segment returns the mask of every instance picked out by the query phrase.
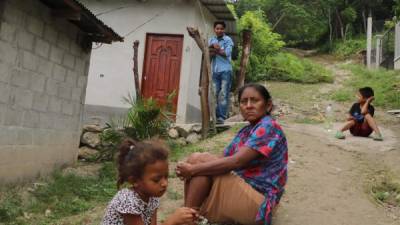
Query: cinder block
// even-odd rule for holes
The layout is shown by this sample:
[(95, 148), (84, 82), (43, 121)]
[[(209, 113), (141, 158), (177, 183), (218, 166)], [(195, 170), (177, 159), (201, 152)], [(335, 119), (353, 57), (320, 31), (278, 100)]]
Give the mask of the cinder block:
[(14, 64), (16, 61), (17, 56), (18, 52), (16, 47), (7, 42), (3, 41), (0, 40), (0, 61), (7, 63)]
[(32, 109), (42, 112), (47, 112), (47, 108), (49, 100), (49, 98), (46, 94), (40, 93), (35, 93), (34, 96), (33, 102)]
[(14, 42), (16, 39), (16, 26), (6, 22), (2, 22), (0, 26), (1, 26), (0, 34), (0, 38), (6, 41), (10, 42)]
[(78, 57), (75, 63), (75, 69), (78, 73), (79, 74), (86, 74), (84, 73), (85, 71), (85, 65), (86, 61), (79, 58)]
[(58, 81), (64, 82), (65, 80), (66, 72), (67, 72), (66, 68), (62, 67), (61, 65), (55, 64), (53, 68), (53, 78)]
[(44, 92), (46, 82), (46, 78), (44, 76), (40, 75), (32, 74), (31, 78), (31, 82), (30, 86), (31, 90), (38, 92)]
[(32, 128), (39, 128), (39, 113), (34, 111), (25, 111), (23, 116), (23, 120), (22, 125), (23, 127)]
[(1, 127), (0, 132), (0, 146), (9, 145), (15, 145), (17, 137), (17, 132), (15, 128), (3, 127)]
[(28, 88), (31, 80), (31, 73), (23, 70), (17, 69), (13, 69), (11, 73), (12, 74), (11, 79), (11, 84), (15, 86), (26, 88)]
[(74, 112), (75, 114), (73, 115), (80, 115), (80, 114), (82, 110), (83, 104), (79, 101), (77, 102), (75, 102), (74, 105)]
[(20, 88), (15, 88), (11, 89), (10, 100), (11, 98), (11, 105), (15, 106), (18, 108), (20, 107), (24, 109), (31, 109), (33, 102), (33, 93), (32, 91)]
[(54, 97), (50, 97), (48, 109), (51, 112), (57, 113), (61, 112), (61, 108), (62, 100), (60, 98)]
[(68, 53), (65, 53), (63, 59), (63, 65), (71, 69), (74, 69), (75, 61), (75, 57), (72, 55)]
[(66, 78), (66, 83), (67, 83), (73, 87), (75, 87), (77, 84), (77, 80), (78, 76), (76, 72), (72, 70), (68, 70)]
[(17, 137), (16, 144), (19, 145), (32, 145), (33, 141), (33, 130), (24, 128), (25, 129), (19, 129), (17, 132)]
[(54, 64), (48, 60), (47, 59), (39, 58), (38, 72), (42, 74), (47, 77), (52, 77), (53, 66)]
[(58, 92), (58, 90), (59, 86), (58, 81), (48, 78), (46, 82), (46, 89), (45, 89), (47, 94), (53, 96), (57, 96)]
[(81, 56), (82, 49), (81, 46), (74, 42), (71, 43), (71, 47), (70, 51), (74, 56), (79, 57)]
[(41, 129), (36, 129), (34, 133), (33, 134), (33, 145), (41, 146), (45, 146), (48, 145), (49, 141), (49, 132), (51, 132), (52, 131)]
[(58, 33), (51, 25), (47, 24), (46, 26), (45, 24), (44, 35), (45, 40), (49, 41), (51, 43), (55, 44), (57, 41)]
[(70, 47), (70, 45), (71, 41), (69, 37), (65, 34), (60, 33), (58, 36), (57, 46), (67, 51), (69, 51)]
[(86, 88), (87, 82), (87, 77), (81, 76), (78, 77), (78, 82), (77, 86), (81, 88)]
[(17, 32), (16, 36), (17, 38), (17, 43), (18, 47), (28, 50), (33, 50), (34, 44), (34, 35), (22, 29), (19, 29)]
[(47, 59), (49, 57), (50, 45), (48, 42), (43, 40), (44, 39), (37, 38), (36, 40), (35, 53)]
[(33, 54), (30, 52), (23, 50), (22, 53), (22, 67), (29, 70), (36, 71), (38, 66), (38, 57)]
[(80, 102), (82, 94), (82, 89), (80, 88), (72, 88), (72, 95), (71, 99), (74, 101)]
[(34, 34), (40, 37), (43, 35), (44, 26), (44, 22), (32, 16), (28, 16), (27, 25), (27, 29)]
[(72, 102), (68, 101), (63, 101), (62, 104), (62, 113), (64, 113), (64, 114), (72, 116), (74, 113), (74, 106)]
[(25, 14), (20, 10), (16, 7), (10, 4), (11, 3), (6, 3), (5, 9), (3, 12), (3, 17), (5, 21), (18, 26), (23, 27), (25, 24), (26, 14)]
[(53, 45), (54, 46), (51, 46), (50, 60), (52, 60), (52, 61), (57, 63), (60, 64), (62, 63), (63, 55), (65, 50), (64, 50)]
[(6, 111), (3, 123), (6, 126), (20, 126), (22, 123), (23, 114), (23, 110), (21, 109), (13, 109), (10, 107), (9, 106), (6, 110)]
[(50, 113), (40, 112), (39, 117), (40, 124), (39, 122), (39, 124), (40, 128), (47, 129), (54, 129), (55, 125), (55, 115)]
[(0, 103), (7, 103), (9, 102), (10, 94), (10, 86), (6, 83), (4, 83), (0, 82)]
[(0, 61), (0, 82), (8, 83), (10, 81), (11, 71), (11, 65), (7, 63), (4, 63)]
[(58, 95), (59, 97), (64, 99), (69, 100), (71, 99), (71, 96), (72, 88), (68, 86), (69, 85), (62, 83), (64, 84), (60, 84), (59, 89), (59, 95)]
[(5, 104), (0, 103), (0, 128), (3, 123), (5, 117), (6, 111), (9, 106)]

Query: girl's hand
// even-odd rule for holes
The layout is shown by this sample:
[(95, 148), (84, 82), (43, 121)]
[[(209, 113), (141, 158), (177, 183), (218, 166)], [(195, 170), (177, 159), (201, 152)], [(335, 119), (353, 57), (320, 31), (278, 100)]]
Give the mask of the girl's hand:
[(181, 162), (177, 165), (176, 169), (176, 173), (178, 177), (185, 179), (189, 179), (192, 175), (192, 171), (193, 165), (192, 165), (188, 163)]
[(184, 207), (177, 209), (167, 220), (165, 224), (166, 225), (178, 225), (191, 224), (195, 221), (196, 221), (199, 216), (197, 211), (193, 209), (185, 207)]
[(367, 101), (368, 103), (372, 102), (375, 98), (376, 97), (372, 96), (368, 98)]

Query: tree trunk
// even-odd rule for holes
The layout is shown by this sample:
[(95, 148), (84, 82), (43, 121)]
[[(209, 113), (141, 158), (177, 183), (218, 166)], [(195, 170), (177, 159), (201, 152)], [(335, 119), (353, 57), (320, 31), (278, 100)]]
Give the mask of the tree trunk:
[(363, 25), (364, 33), (367, 33), (367, 20), (365, 12), (365, 9), (363, 9), (362, 14), (363, 21)]
[(208, 89), (209, 85), (209, 78), (207, 72), (207, 67), (205, 61), (205, 56), (203, 53), (202, 55), (201, 72), (200, 81), (199, 92), (201, 103), (202, 124), (202, 137), (203, 139), (207, 137), (209, 132), (210, 126), (210, 111), (208, 99), (209, 99), (209, 93)]
[(251, 30), (243, 30), (243, 34), (242, 32), (243, 38), (242, 44), (243, 48), (242, 55), (241, 59), (239, 76), (238, 81), (237, 90), (243, 86), (245, 81), (246, 74), (246, 70), (249, 60), (251, 48), (251, 41), (252, 35)]
[[(208, 80), (212, 82), (212, 75), (211, 68), (210, 55), (208, 45), (206, 41), (201, 35), (198, 29), (191, 27), (187, 27), (188, 32), (190, 36), (194, 39), (196, 43), (204, 55), (204, 69), (206, 70), (205, 74), (207, 74)], [(210, 114), (212, 118), (212, 121), (210, 129), (214, 132), (216, 132), (216, 105), (215, 100), (216, 102), (216, 97), (213, 85), (208, 85), (208, 87), (204, 87), (205, 89), (203, 90), (209, 90), (212, 97), (205, 100), (207, 101), (207, 104), (210, 99), (209, 105), (210, 109)]]
[(339, 27), (342, 40), (343, 39), (345, 35), (344, 34), (344, 27), (340, 14), (338, 9), (336, 7), (336, 14), (338, 22), (339, 22)]
[(333, 44), (333, 34), (332, 19), (331, 9), (329, 7), (328, 11), (328, 15), (329, 31), (329, 44), (331, 48)]
[(136, 100), (140, 99), (141, 95), (141, 90), (139, 82), (138, 64), (138, 52), (139, 42), (137, 39), (135, 42), (134, 40), (133, 47), (134, 51), (133, 62), (134, 64), (133, 71), (135, 83), (136, 96)]

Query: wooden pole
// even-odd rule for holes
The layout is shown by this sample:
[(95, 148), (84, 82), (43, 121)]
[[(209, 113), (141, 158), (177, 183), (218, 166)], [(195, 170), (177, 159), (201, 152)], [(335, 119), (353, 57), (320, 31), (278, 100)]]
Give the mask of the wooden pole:
[(207, 137), (210, 129), (210, 111), (208, 99), (209, 99), (209, 93), (208, 89), (209, 85), (209, 81), (207, 72), (207, 68), (205, 62), (205, 58), (204, 54), (202, 54), (201, 73), (200, 81), (199, 94), (201, 99), (201, 103), (202, 123), (202, 137), (203, 139)]
[[(210, 59), (210, 55), (208, 45), (206, 41), (202, 36), (197, 28), (189, 27), (187, 27), (188, 32), (190, 36), (194, 39), (196, 43), (202, 52), (204, 56), (203, 58), (204, 60), (204, 69), (206, 72), (208, 79), (208, 81), (212, 81), (211, 63)], [(213, 85), (208, 85), (208, 87), (204, 87), (205, 89), (203, 90), (209, 90), (210, 94), (212, 97), (206, 99), (210, 109), (210, 113), (212, 120), (211, 126), (210, 129), (214, 132), (216, 132), (216, 105), (215, 100), (216, 102), (216, 97)]]
[(370, 15), (367, 20), (367, 68), (370, 69), (372, 68), (371, 55), (372, 57), (371, 51), (372, 53), (372, 18)]
[(137, 39), (133, 44), (134, 53), (133, 60), (134, 65), (133, 67), (133, 71), (135, 83), (136, 99), (136, 100), (140, 99), (141, 94), (141, 90), (139, 82), (138, 62), (138, 52), (139, 42)]
[(243, 50), (241, 59), (239, 76), (238, 81), (237, 90), (243, 86), (245, 81), (246, 74), (246, 70), (249, 60), (251, 48), (251, 41), (252, 35), (251, 30), (243, 30), (242, 37), (243, 35), (242, 47), (243, 45)]

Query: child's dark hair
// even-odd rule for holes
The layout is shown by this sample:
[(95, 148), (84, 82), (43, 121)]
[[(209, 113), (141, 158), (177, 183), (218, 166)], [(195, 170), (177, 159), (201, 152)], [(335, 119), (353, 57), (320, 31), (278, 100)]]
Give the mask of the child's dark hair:
[[(267, 89), (263, 86), (259, 84), (255, 83), (254, 83), (245, 84), (245, 85), (239, 89), (238, 94), (238, 100), (240, 103), (240, 100), (245, 89), (250, 88), (252, 88), (256, 90), (263, 98), (266, 103), (271, 100), (272, 97), (271, 96)], [(270, 114), (270, 112), (267, 112), (267, 114)]]
[(218, 25), (222, 25), (224, 29), (225, 27), (226, 29), (226, 23), (223, 21), (218, 21), (214, 22), (214, 28)]
[(168, 152), (167, 148), (160, 143), (156, 141), (137, 142), (130, 139), (125, 139), (119, 147), (119, 153), (117, 161), (118, 171), (118, 177), (117, 186), (119, 189), (121, 185), (128, 181), (129, 176), (135, 179), (139, 179), (143, 176), (144, 170), (147, 165), (152, 164), (159, 160), (164, 161), (168, 159)]
[(370, 87), (362, 87), (364, 88), (360, 88), (359, 91), (361, 95), (363, 98), (367, 98), (367, 99), (373, 96), (374, 96), (374, 92), (372, 88)]

